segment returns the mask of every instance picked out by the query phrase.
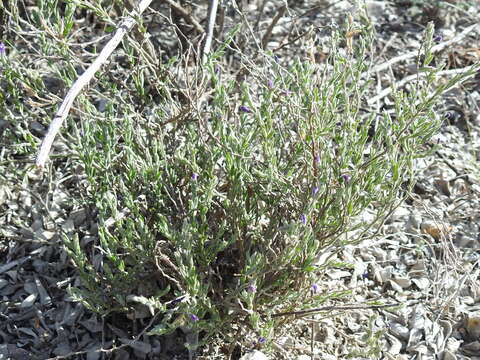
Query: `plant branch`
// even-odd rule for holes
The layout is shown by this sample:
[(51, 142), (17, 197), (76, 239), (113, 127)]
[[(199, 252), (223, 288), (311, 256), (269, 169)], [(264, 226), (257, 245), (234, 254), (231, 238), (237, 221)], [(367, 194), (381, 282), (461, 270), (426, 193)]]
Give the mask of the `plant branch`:
[[(406, 77), (395, 83), (391, 86), (384, 89), (378, 93), (378, 95), (368, 99), (367, 102), (370, 106), (371, 105), (389, 95), (396, 89), (400, 88), (406, 85), (407, 83), (426, 76), (428, 74), (422, 71), (421, 73), (417, 73)], [(455, 75), (464, 73), (469, 71), (478, 66), (479, 65), (472, 65), (464, 68), (458, 69), (454, 69), (441, 71), (435, 74), (438, 76), (445, 75)], [(474, 74), (470, 75), (473, 76)]]
[(212, 40), (216, 17), (218, 5), (218, 0), (211, 0), (209, 4), (208, 13), (207, 35), (206, 35), (202, 56), (202, 62), (206, 64), (207, 57), (211, 49)]
[(280, 19), (284, 14), (287, 8), (285, 4), (279, 8), (277, 13), (273, 20), (271, 22), (264, 35), (262, 39), (262, 48), (265, 50), (268, 43), (270, 39), (273, 29)]
[(324, 311), (347, 310), (358, 310), (379, 309), (391, 307), (396, 307), (402, 305), (399, 303), (394, 304), (372, 305), (354, 305), (332, 306), (327, 306), (310, 309), (304, 310), (295, 311), (279, 313), (273, 314), (272, 317), (288, 316), (293, 315), (297, 316), (302, 316), (309, 315), (313, 313)]
[(59, 131), (71, 108), (75, 99), (81, 91), (91, 80), (95, 74), (106, 61), (111, 54), (116, 48), (128, 31), (134, 26), (136, 22), (135, 18), (141, 15), (153, 0), (141, 0), (136, 10), (132, 11), (128, 17), (120, 23), (114, 35), (104, 47), (98, 56), (90, 66), (75, 82), (68, 92), (64, 100), (60, 106), (53, 120), (43, 141), (36, 160), (36, 164), (38, 168), (43, 168), (48, 159), (51, 147), (55, 137)]
[[(394, 64), (418, 56), (418, 49), (413, 51), (409, 52), (400, 56), (393, 58), (388, 61), (378, 65), (372, 68), (369, 72), (377, 72), (382, 71), (390, 67)], [(432, 53), (436, 53), (442, 50), (448, 46), (462, 39), (475, 29), (479, 25), (474, 24), (463, 31), (458, 35), (447, 41), (438, 44), (432, 47), (431, 50)]]
[(310, 28), (297, 36), (293, 39), (292, 40), (280, 45), (276, 48), (271, 51), (275, 52), (282, 49), (283, 48), (294, 43), (303, 37), (308, 35), (312, 33), (313, 28)]
[(182, 17), (183, 17), (186, 22), (190, 24), (200, 33), (204, 33), (205, 31), (199, 22), (184, 8), (176, 2), (172, 0), (163, 0), (167, 3)]

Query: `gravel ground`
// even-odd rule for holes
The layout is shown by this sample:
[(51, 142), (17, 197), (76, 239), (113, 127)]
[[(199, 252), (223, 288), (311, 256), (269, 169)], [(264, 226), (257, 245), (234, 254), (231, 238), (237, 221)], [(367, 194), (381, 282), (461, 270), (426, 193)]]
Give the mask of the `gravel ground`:
[[(351, 269), (334, 269), (318, 281), (324, 291), (352, 290), (349, 305), (378, 299), (387, 304), (403, 304), (400, 308), (368, 308), (337, 309), (300, 319), (270, 344), (273, 351), (270, 359), (359, 359), (480, 359), (480, 229), (479, 183), (480, 173), (480, 80), (479, 76), (446, 93), (438, 107), (438, 114), (446, 119), (441, 131), (431, 142), (437, 147), (426, 159), (418, 161), (415, 190), (386, 222), (374, 240), (347, 247), (336, 256), (338, 261), (352, 263)], [(188, 359), (188, 353), (183, 349), (184, 335), (180, 332), (162, 338), (147, 336), (141, 332), (153, 321), (148, 313), (133, 318), (113, 316), (101, 318), (70, 297), (67, 292), (68, 287), (79, 285), (79, 278), (62, 247), (61, 233), (78, 234), (84, 243), (94, 241), (97, 235), (94, 209), (80, 207), (83, 174), (73, 161), (64, 161), (54, 168), (49, 178), (40, 178), (33, 173), (22, 178), (18, 176), (29, 164), (24, 158), (15, 158), (13, 149), (2, 149), (2, 158), (18, 162), (18, 172), (4, 173), (0, 183), (0, 359)], [(480, 26), (471, 28), (479, 21), (480, 6), (477, 1), (468, 6), (458, 1), (442, 2), (440, 10), (422, 8), (410, 2), (368, 1), (367, 5), (378, 34), (377, 65), (418, 49), (425, 23), (435, 21), (437, 44), (449, 44), (435, 55), (447, 64), (446, 70), (460, 69), (480, 60)], [(300, 29), (344, 19), (351, 6), (344, 1), (305, 1), (294, 10), (305, 15), (295, 25)], [(392, 85), (392, 75), (397, 83), (415, 73), (414, 57), (390, 65), (393, 70), (377, 68), (378, 93)], [(270, 47), (281, 46), (291, 24), (291, 14), (288, 10), (273, 29)], [(220, 344), (211, 344), (197, 358), (206, 359), (224, 359)], [(281, 2), (268, 2), (264, 12), (273, 18)], [(386, 95), (372, 104), (380, 110), (391, 105)], [(46, 130), (38, 124), (32, 124), (31, 131), (41, 138)], [(262, 353), (258, 351), (243, 356), (262, 360)], [(6, 125), (0, 119), (0, 139)], [(252, 344), (251, 349), (262, 350), (262, 344)], [(248, 11), (255, 11), (256, 2), (252, 2)], [(60, 141), (56, 148), (68, 147)], [(270, 20), (260, 26), (266, 30)], [(288, 59), (288, 50), (281, 55)]]

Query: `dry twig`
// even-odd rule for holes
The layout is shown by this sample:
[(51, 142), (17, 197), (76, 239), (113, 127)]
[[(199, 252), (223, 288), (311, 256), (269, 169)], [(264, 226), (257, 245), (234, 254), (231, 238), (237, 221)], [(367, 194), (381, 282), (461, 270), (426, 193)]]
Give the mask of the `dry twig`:
[[(367, 102), (370, 106), (371, 105), (387, 96), (392, 93), (396, 89), (401, 88), (409, 82), (426, 76), (426, 73), (417, 73), (406, 77), (395, 83), (391, 86), (384, 89), (378, 93), (378, 95), (368, 99)], [(467, 72), (478, 66), (476, 65), (472, 65), (461, 69), (457, 69), (447, 70), (441, 71), (436, 74), (437, 76), (448, 75), (455, 75)], [(474, 77), (474, 74), (470, 75)]]
[(262, 39), (262, 48), (265, 50), (268, 43), (271, 37), (274, 26), (277, 24), (280, 19), (284, 14), (287, 8), (285, 5), (284, 5), (279, 8), (277, 13), (273, 20), (271, 22), (264, 35)]
[(183, 17), (186, 22), (190, 24), (195, 28), (197, 32), (201, 33), (205, 32), (203, 28), (199, 22), (184, 8), (173, 0), (163, 0), (167, 3), (182, 17)]
[(395, 304), (373, 305), (359, 305), (355, 304), (339, 306), (327, 306), (304, 310), (294, 311), (289, 312), (277, 313), (270, 316), (272, 317), (290, 316), (293, 315), (297, 317), (304, 316), (312, 314), (323, 311), (347, 310), (358, 310), (379, 309), (401, 306), (400, 302)]
[(75, 99), (84, 87), (88, 84), (95, 74), (106, 61), (111, 54), (116, 48), (128, 31), (133, 27), (136, 22), (135, 18), (141, 15), (153, 0), (141, 0), (137, 9), (132, 11), (130, 15), (123, 21), (119, 25), (112, 39), (107, 43), (98, 56), (90, 66), (75, 82), (67, 94), (64, 100), (60, 106), (49, 128), (46, 136), (42, 143), (41, 148), (38, 154), (36, 162), (37, 167), (43, 168), (48, 158), (50, 150), (56, 135), (60, 129), (69, 112)]
[[(418, 56), (418, 52), (419, 51), (415, 50), (394, 58), (393, 58), (386, 62), (378, 65), (372, 68), (369, 72), (378, 72), (387, 69), (396, 63), (407, 60), (414, 57)], [(442, 50), (448, 46), (452, 44), (457, 42), (462, 39), (475, 29), (479, 25), (474, 24), (463, 31), (458, 35), (447, 41), (438, 44), (432, 47), (431, 50), (432, 53), (436, 53)]]
[(210, 52), (212, 40), (216, 17), (218, 5), (218, 0), (211, 0), (209, 4), (208, 13), (208, 18), (207, 33), (203, 49), (202, 58), (202, 62), (205, 63), (207, 59), (208, 53)]

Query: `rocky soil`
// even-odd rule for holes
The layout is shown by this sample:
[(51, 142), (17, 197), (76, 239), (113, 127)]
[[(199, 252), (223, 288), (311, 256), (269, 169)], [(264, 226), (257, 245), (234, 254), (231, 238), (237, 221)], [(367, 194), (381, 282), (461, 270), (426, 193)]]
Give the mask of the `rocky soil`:
[[(320, 291), (351, 290), (347, 309), (344, 301), (340, 301), (329, 311), (303, 317), (271, 343), (254, 342), (235, 356), (245, 359), (390, 359), (480, 359), (480, 182), (480, 75), (446, 93), (436, 110), (445, 119), (441, 131), (432, 141), (432, 154), (417, 163), (416, 185), (413, 192), (380, 229), (374, 240), (347, 247), (336, 255), (338, 261), (350, 263), (352, 268), (333, 270), (318, 280)], [(0, 176), (0, 359), (178, 359), (189, 358), (183, 346), (184, 336), (181, 332), (162, 338), (145, 335), (152, 320), (149, 314), (135, 319), (115, 317), (101, 318), (70, 297), (67, 292), (68, 287), (79, 285), (80, 281), (63, 248), (61, 238), (62, 233), (79, 233), (84, 241), (94, 241), (98, 233), (93, 209), (82, 207), (79, 183), (82, 179), (81, 168), (68, 159), (52, 170), (50, 177), (42, 178), (27, 170), (34, 155), (16, 158), (14, 148), (0, 148), (2, 163), (10, 162), (9, 172)], [(375, 77), (380, 94), (394, 84), (409, 87), (402, 80), (416, 73), (414, 56), (387, 65), (387, 61), (417, 51), (421, 44), (422, 32), (428, 21), (434, 21), (436, 27), (437, 63), (443, 63), (447, 71), (465, 68), (480, 60), (480, 6), (478, 2), (440, 1), (427, 6), (425, 2), (413, 1), (366, 1), (367, 7), (378, 36)], [(271, 49), (281, 47), (294, 26), (298, 30), (343, 21), (354, 8), (346, 1), (305, 1), (290, 6), (272, 30)], [(264, 32), (284, 2), (267, 0), (260, 28)], [(199, 359), (225, 359), (221, 344), (213, 344), (197, 354)], [(391, 105), (386, 94), (370, 102), (378, 111)], [(243, 9), (249, 14), (258, 13), (262, 1), (253, 1)], [(283, 62), (291, 55), (292, 47), (287, 46), (278, 53)], [(46, 129), (32, 124), (31, 132), (42, 138)], [(376, 308), (365, 303), (372, 301), (396, 306)], [(7, 124), (0, 118), (0, 144)], [(56, 149), (69, 146), (60, 139)]]

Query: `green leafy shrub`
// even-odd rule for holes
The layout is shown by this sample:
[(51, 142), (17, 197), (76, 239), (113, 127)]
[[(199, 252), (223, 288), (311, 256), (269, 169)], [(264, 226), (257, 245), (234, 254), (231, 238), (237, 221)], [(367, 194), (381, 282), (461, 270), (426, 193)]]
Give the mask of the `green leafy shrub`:
[[(441, 119), (431, 111), (435, 100), (445, 89), (462, 79), (458, 77), (439, 88), (433, 89), (435, 69), (429, 69), (432, 27), (427, 32), (423, 69), (428, 75), (418, 81), (409, 93), (397, 92), (392, 112), (370, 113), (364, 109), (374, 87), (368, 77), (371, 36), (367, 29), (351, 46), (351, 53), (338, 49), (346, 31), (335, 31), (328, 46), (329, 56), (322, 66), (299, 60), (290, 66), (282, 66), (271, 56), (260, 57), (254, 64), (241, 55), (244, 81), (239, 82), (222, 67), (223, 51), (232, 50), (228, 44), (212, 56), (207, 66), (191, 68), (176, 60), (162, 66), (162, 78), (156, 85), (159, 97), (144, 96), (143, 112), (136, 105), (120, 98), (108, 106), (103, 118), (82, 122), (79, 155), (84, 164), (89, 184), (88, 195), (98, 208), (99, 242), (93, 247), (81, 247), (78, 239), (66, 240), (72, 256), (82, 275), (83, 288), (71, 290), (73, 294), (91, 308), (101, 313), (132, 311), (139, 303), (162, 315), (152, 333), (161, 334), (183, 327), (205, 335), (243, 333), (251, 331), (265, 337), (288, 319), (274, 313), (307, 309), (343, 294), (319, 287), (321, 292), (312, 295), (311, 286), (333, 264), (318, 261), (323, 253), (335, 251), (366, 236), (365, 229), (382, 221), (398, 203), (401, 186), (411, 177), (414, 159), (425, 154), (425, 144), (438, 129)], [(144, 87), (145, 75), (138, 71), (134, 76), (132, 88)], [(367, 223), (357, 221), (367, 208), (377, 215)], [(186, 76), (173, 80), (171, 74), (180, 67)]]

